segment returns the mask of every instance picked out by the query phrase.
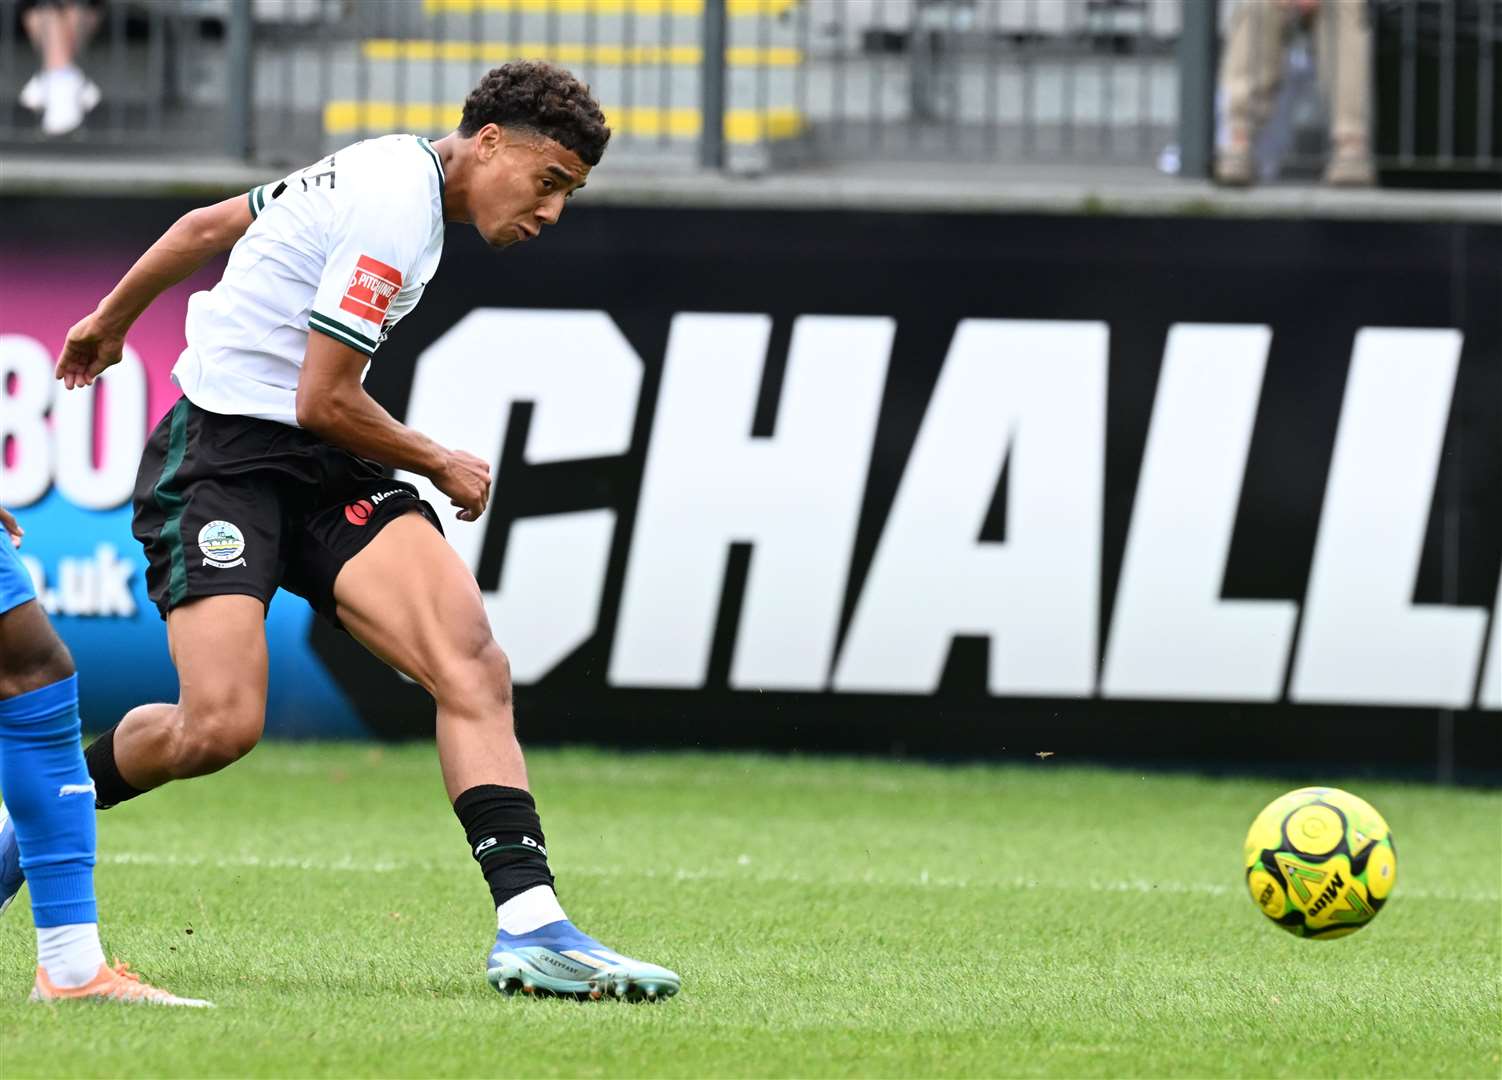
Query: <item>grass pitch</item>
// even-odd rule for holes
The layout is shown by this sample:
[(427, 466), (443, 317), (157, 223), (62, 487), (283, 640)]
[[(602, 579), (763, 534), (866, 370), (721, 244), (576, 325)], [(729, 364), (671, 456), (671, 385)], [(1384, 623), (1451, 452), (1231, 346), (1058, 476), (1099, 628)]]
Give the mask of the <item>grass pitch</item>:
[(1502, 801), (1495, 793), (1351, 782), (1392, 824), (1401, 863), (1395, 896), (1371, 927), (1338, 942), (1299, 941), (1264, 920), (1240, 886), (1240, 843), (1254, 814), (1293, 782), (1228, 781), (1038, 765), (991, 768), (729, 756), (533, 752), (530, 763), (562, 899), (577, 923), (617, 948), (677, 968), (685, 991), (661, 1006), (501, 998), (483, 982), (483, 958), (495, 931), (486, 891), (444, 797), (429, 747), (268, 744), (222, 775), (174, 786), (102, 815), (98, 882), (107, 949), (176, 992), (215, 999), (213, 1012), (27, 1003), (34, 949), (25, 900), (0, 919), (0, 1076), (829, 1076), (1496, 1076), (1502, 1073)]

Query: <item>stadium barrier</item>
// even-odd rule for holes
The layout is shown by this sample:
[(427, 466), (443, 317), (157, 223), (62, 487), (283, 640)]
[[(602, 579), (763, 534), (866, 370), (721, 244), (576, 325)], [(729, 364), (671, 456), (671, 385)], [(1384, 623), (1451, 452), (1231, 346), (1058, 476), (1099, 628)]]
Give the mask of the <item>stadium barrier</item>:
[[(398, 131), (441, 133), (456, 124), (465, 96), (486, 69), (510, 59), (544, 59), (566, 65), (593, 87), (613, 130), (612, 160), (672, 173), (702, 166), (734, 174), (779, 171), (793, 164), (940, 163), (1158, 167), (1192, 178), (1210, 175), (1218, 97), (1217, 60), (1239, 0), (526, 0), (109, 0), (78, 63), (96, 84), (98, 104), (79, 130), (60, 139), (41, 132), (37, 59), (22, 21), (23, 0), (0, 0), (0, 149), (9, 154), (76, 154), (108, 148), (113, 154), (252, 161), (272, 167), (302, 163), (363, 137)], [(1375, 156), (1384, 186), (1502, 186), (1502, 108), (1497, 107), (1502, 49), (1502, 0), (1341, 0), (1367, 14), (1360, 51), (1370, 53)], [(1329, 154), (1311, 57), (1336, 65), (1332, 19), (1313, 19), (1278, 44), (1286, 73), (1257, 152), (1265, 172), (1313, 178)]]
[[(456, 225), (440, 275), (378, 353), (366, 385), (400, 418), (495, 461), (497, 487), (487, 521), (447, 530), (478, 576), (497, 635), (514, 661), (525, 740), (1108, 758), (1497, 774), (1502, 683), (1502, 506), (1495, 497), (1502, 477), (1502, 225), (1454, 223), (594, 208), (583, 203), (545, 244), (496, 258)], [(0, 494), (29, 528), (25, 551), (80, 665), (87, 722), (100, 727), (133, 703), (175, 694), (160, 622), (147, 601), (127, 506), (140, 444), (169, 404), (187, 286), (166, 296), (131, 333), (127, 358), (94, 396), (57, 392), (47, 373), (65, 332), (186, 204), (173, 200), (11, 199), (0, 200), (0, 379), (6, 459)], [(272, 734), (422, 736), (433, 724), (426, 698), (287, 596), (272, 605)]]

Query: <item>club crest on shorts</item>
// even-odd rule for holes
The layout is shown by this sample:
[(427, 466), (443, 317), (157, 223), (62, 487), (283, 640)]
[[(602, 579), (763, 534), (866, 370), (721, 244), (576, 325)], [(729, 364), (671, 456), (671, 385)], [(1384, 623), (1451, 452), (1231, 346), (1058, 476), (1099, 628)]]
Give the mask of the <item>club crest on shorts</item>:
[(206, 524), (198, 533), (197, 543), (204, 557), (203, 565), (223, 569), (246, 565), (244, 554), (246, 544), (243, 534), (235, 524), (223, 520), (215, 520)]

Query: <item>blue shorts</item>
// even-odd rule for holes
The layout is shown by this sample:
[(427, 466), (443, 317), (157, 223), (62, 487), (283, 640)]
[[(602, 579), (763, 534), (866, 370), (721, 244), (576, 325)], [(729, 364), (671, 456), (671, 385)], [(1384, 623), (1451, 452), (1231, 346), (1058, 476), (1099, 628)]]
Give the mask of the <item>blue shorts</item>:
[(0, 615), (36, 597), (31, 576), (12, 545), (10, 536), (0, 528)]

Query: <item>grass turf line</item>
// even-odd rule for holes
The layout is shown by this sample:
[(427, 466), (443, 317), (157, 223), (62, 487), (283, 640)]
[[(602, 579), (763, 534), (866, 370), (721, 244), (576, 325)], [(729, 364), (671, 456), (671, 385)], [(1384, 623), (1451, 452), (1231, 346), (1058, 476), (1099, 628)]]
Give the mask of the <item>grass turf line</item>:
[(106, 948), (174, 991), (215, 1000), (213, 1012), (26, 1003), (35, 952), (25, 899), (0, 918), (0, 1075), (25, 1076), (478, 1076), (482, 1075), (843, 1076), (1497, 1076), (1502, 1070), (1501, 800), (1493, 793), (1363, 781), (1349, 785), (1386, 815), (1397, 838), (1400, 883), (1374, 925), (1338, 942), (1304, 942), (1283, 933), (1261, 917), (1240, 885), (1240, 843), (1255, 812), (1291, 784), (1038, 766), (948, 767), (855, 760), (539, 751), (529, 757), (561, 896), (575, 921), (617, 949), (674, 967), (684, 976), (684, 994), (659, 1007), (500, 998), (482, 980), (483, 958), (495, 930), (486, 892), (443, 795), (431, 749), (347, 744), (268, 744), (222, 775), (173, 786), (102, 815), (98, 882)]

